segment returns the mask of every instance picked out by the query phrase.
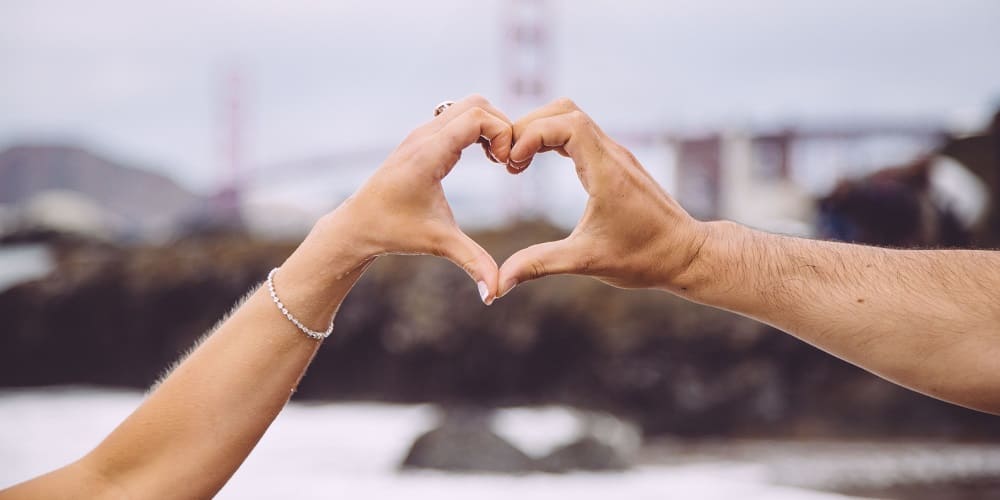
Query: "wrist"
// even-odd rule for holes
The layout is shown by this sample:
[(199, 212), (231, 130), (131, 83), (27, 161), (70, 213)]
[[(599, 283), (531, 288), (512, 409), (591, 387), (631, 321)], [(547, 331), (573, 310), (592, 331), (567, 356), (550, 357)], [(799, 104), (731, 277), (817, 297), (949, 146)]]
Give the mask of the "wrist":
[(327, 250), (325, 259), (341, 261), (352, 268), (369, 261), (374, 257), (384, 254), (384, 249), (375, 238), (378, 233), (373, 229), (380, 226), (369, 217), (373, 211), (359, 206), (358, 201), (352, 196), (346, 200), (336, 209), (324, 215), (315, 223), (303, 244), (315, 245)]
[(740, 233), (746, 229), (741, 226), (728, 221), (713, 221), (709, 222), (695, 221), (694, 233), (698, 236), (691, 238), (684, 263), (669, 276), (663, 289), (698, 302), (705, 302), (712, 293), (712, 288), (726, 281), (733, 268), (735, 257), (732, 253), (736, 244), (741, 238)]
[(322, 289), (334, 286), (344, 278), (372, 261), (378, 252), (370, 245), (361, 229), (365, 223), (351, 216), (350, 212), (339, 209), (320, 217), (303, 241), (282, 265), (282, 274), (294, 275), (312, 284), (313, 288)]

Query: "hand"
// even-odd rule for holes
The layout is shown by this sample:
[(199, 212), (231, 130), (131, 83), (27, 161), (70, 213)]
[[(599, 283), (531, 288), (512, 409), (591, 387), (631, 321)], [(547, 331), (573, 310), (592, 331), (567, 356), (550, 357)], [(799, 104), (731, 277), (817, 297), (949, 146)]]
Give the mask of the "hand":
[(562, 240), (538, 244), (516, 252), (499, 268), (500, 297), (517, 284), (547, 275), (567, 273), (592, 276), (612, 285), (625, 288), (656, 287), (678, 292), (683, 291), (682, 275), (697, 255), (708, 234), (708, 226), (690, 217), (677, 202), (668, 195), (643, 168), (630, 152), (610, 139), (595, 123), (570, 100), (560, 99), (535, 111), (516, 122), (513, 127), (514, 145), (509, 157), (508, 169), (518, 172), (527, 168), (536, 153), (553, 150), (573, 160), (577, 174), (589, 197), (584, 214), (570, 235)]
[(459, 160), (463, 149), (485, 137), (483, 146), (489, 159), (507, 164), (512, 142), (511, 121), (482, 97), (473, 95), (458, 102), (430, 121), (414, 130), (360, 189), (333, 212), (327, 215), (324, 224), (335, 226), (335, 238), (350, 238), (357, 257), (364, 263), (382, 254), (429, 254), (445, 257), (466, 271), (477, 283), (482, 300), (489, 305), (498, 291), (498, 266), (490, 254), (458, 228), (440, 183)]

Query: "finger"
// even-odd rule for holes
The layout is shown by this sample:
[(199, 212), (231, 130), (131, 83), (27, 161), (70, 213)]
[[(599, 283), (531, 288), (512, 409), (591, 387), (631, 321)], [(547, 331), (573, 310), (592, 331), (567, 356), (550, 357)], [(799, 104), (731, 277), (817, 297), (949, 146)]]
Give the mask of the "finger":
[(564, 157), (569, 157), (568, 153), (566, 153), (563, 147), (544, 147), (539, 150), (540, 153), (544, 153), (550, 151), (555, 151), (559, 154)]
[(526, 167), (526, 166), (518, 168), (518, 167), (513, 166), (508, 163), (506, 167), (506, 169), (510, 174), (517, 175), (522, 173)]
[(518, 162), (512, 160), (508, 160), (507, 165), (508, 172), (515, 174), (520, 174), (531, 165), (533, 159), (533, 155), (526, 160)]
[[(534, 110), (520, 118), (514, 124), (515, 128), (519, 131), (528, 124), (543, 118), (564, 114), (580, 109), (575, 102), (568, 98), (563, 97), (554, 100)], [(516, 131), (515, 137), (519, 136)]]
[(464, 270), (476, 283), (481, 300), (487, 305), (491, 305), (497, 296), (498, 282), (498, 268), (496, 262), (489, 253), (468, 236), (460, 230), (456, 229), (445, 237), (439, 252), (443, 256)]
[(447, 108), (430, 122), (431, 131), (436, 131), (441, 129), (448, 123), (470, 109), (477, 107), (481, 108), (502, 120), (508, 123), (512, 123), (510, 119), (502, 112), (494, 106), (483, 96), (475, 94), (466, 97)]
[(580, 261), (579, 252), (570, 238), (556, 241), (547, 242), (530, 246), (515, 253), (504, 262), (499, 271), (499, 288), (498, 297), (503, 297), (517, 284), (554, 274), (574, 273), (584, 270), (578, 265)]
[[(512, 123), (510, 119), (501, 111), (491, 104), (487, 99), (480, 95), (476, 94), (472, 94), (453, 104), (419, 129), (432, 133), (439, 131), (446, 126), (451, 121), (459, 117), (468, 110), (478, 107), (483, 109), (508, 124)], [(496, 150), (494, 151), (490, 142), (485, 136), (479, 141), (483, 148), (486, 158), (493, 163), (506, 163), (506, 160), (502, 161), (497, 158)]]
[(469, 109), (451, 121), (436, 133), (435, 143), (439, 144), (444, 147), (457, 158), (461, 151), (483, 137), (490, 143), (490, 149), (497, 160), (506, 164), (512, 145), (512, 132), (510, 124), (481, 108), (475, 107)]
[[(526, 160), (518, 162), (511, 160), (508, 161), (506, 165), (508, 172), (515, 175), (521, 173), (531, 165), (534, 155), (532, 155)], [(536, 153), (544, 153), (550, 151), (556, 151), (560, 156), (567, 157), (571, 156), (561, 147), (543, 147)]]
[(541, 118), (524, 125), (515, 140), (509, 156), (509, 165), (519, 170), (526, 169), (535, 154), (555, 149), (578, 161), (593, 159), (601, 150), (601, 135), (587, 115), (580, 111), (570, 112)]
[(500, 163), (496, 158), (491, 149), (493, 147), (488, 140), (482, 137), (477, 141), (481, 145), (485, 155), (488, 160), (494, 163)]
[[(571, 100), (567, 98), (560, 98), (536, 109), (522, 117), (512, 124), (514, 141), (516, 143), (522, 135), (525, 129), (530, 124), (541, 119), (568, 113), (579, 110), (578, 106)], [(521, 158), (516, 161), (511, 161), (507, 164), (517, 170), (524, 170), (530, 163), (531, 157), (525, 159)]]

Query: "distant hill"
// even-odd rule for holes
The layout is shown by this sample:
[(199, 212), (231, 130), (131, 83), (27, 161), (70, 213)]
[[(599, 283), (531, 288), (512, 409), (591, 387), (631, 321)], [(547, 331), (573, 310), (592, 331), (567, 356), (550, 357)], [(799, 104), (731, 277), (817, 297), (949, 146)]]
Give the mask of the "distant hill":
[(40, 193), (56, 190), (66, 190), (79, 193), (91, 199), (104, 211), (114, 217), (114, 223), (120, 230), (132, 232), (164, 229), (174, 226), (184, 217), (195, 212), (205, 205), (203, 198), (185, 189), (166, 176), (136, 167), (119, 163), (82, 148), (64, 145), (17, 145), (0, 152), (0, 204), (23, 205)]

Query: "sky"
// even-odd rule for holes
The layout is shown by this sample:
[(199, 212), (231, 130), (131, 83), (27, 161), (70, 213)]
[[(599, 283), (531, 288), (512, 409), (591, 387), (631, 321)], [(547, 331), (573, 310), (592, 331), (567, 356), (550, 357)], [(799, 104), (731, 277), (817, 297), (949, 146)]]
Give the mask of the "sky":
[[(480, 92), (504, 108), (505, 56), (502, 43), (503, 22), (514, 2), (446, 0), (382, 2), (173, 0), (169, 2), (122, 0), (0, 0), (0, 146), (23, 141), (67, 141), (91, 147), (113, 157), (167, 173), (193, 189), (210, 192), (224, 179), (223, 81), (230, 68), (238, 68), (243, 78), (245, 155), (247, 165), (282, 165), (295, 160), (359, 149), (391, 149), (441, 101)], [(867, 119), (890, 119), (940, 123), (967, 129), (980, 125), (1000, 102), (1000, 1), (848, 0), (803, 2), (795, 0), (721, 1), (627, 1), (549, 0), (546, 9), (553, 50), (546, 65), (551, 97), (570, 96), (607, 130), (689, 130)], [(494, 170), (456, 183), (494, 186), (503, 174)], [(334, 175), (353, 186), (380, 160), (373, 158), (371, 167)], [(655, 151), (638, 155), (645, 161), (658, 161)]]

